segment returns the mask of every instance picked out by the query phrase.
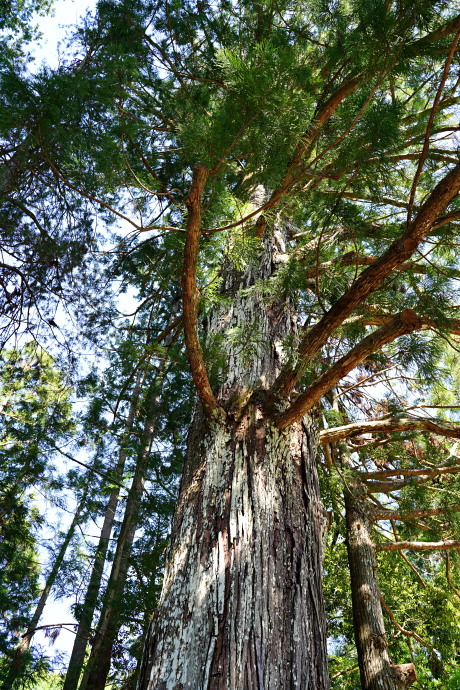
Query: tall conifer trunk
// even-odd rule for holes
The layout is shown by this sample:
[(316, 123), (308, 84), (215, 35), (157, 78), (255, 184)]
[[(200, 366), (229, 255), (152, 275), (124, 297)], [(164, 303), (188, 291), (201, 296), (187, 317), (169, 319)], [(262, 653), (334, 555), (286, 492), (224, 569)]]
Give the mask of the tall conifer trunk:
[[(359, 665), (362, 690), (403, 690), (411, 686), (416, 679), (415, 670), (412, 663), (396, 665), (392, 663), (388, 648), (380, 599), (375, 548), (372, 538), (371, 524), (367, 516), (361, 488), (356, 480), (350, 479), (344, 492), (346, 516), (346, 537), (351, 586), (354, 633)], [(341, 463), (344, 467), (353, 467), (343, 444), (339, 444)]]
[(192, 423), (168, 552), (162, 597), (150, 627), (138, 683), (139, 690), (248, 690), (329, 689), (326, 646), (326, 629), (321, 586), (320, 501), (315, 463), (316, 443), (315, 423), (308, 416), (284, 432), (278, 431), (265, 411), (264, 395), (281, 369), (282, 338), (295, 328), (288, 305), (268, 303), (257, 291), (257, 280), (269, 281), (284, 250), (283, 234), (277, 229), (270, 240), (266, 240), (257, 261), (242, 274), (229, 264), (223, 272), (222, 296), (233, 297), (226, 311), (217, 311), (208, 318), (208, 334), (246, 327), (248, 340), (253, 337), (249, 325), (257, 323), (258, 333), (250, 363), (239, 345), (226, 344), (227, 368), (216, 395), (228, 411), (226, 422), (208, 422), (199, 406)]
[(139, 509), (143, 495), (147, 465), (154, 433), (156, 416), (158, 409), (153, 395), (153, 400), (149, 400), (148, 409), (141, 440), (142, 446), (139, 452), (132, 483), (126, 502), (124, 514), (113, 562), (104, 598), (104, 602), (91, 650), (91, 654), (80, 685), (80, 690), (104, 690), (110, 669), (112, 651), (120, 626), (120, 619), (122, 611), (122, 600), (128, 574), (130, 558), (139, 516)]
[[(81, 673), (83, 666), (91, 628), (98, 597), (111, 534), (119, 499), (120, 485), (118, 484), (113, 487), (108, 500), (95, 557), (87, 590), (83, 604), (75, 639), (64, 683), (63, 690), (77, 690)], [(137, 377), (131, 400), (125, 428), (122, 439), (115, 469), (115, 477), (118, 482), (122, 481), (125, 464), (128, 454), (130, 436), (136, 411), (138, 406), (139, 391), (141, 382), (141, 373)]]

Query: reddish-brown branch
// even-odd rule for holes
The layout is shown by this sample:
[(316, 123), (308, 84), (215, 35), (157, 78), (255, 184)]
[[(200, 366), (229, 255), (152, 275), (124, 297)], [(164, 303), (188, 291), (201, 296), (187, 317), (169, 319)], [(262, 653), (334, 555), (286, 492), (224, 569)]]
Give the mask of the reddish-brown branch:
[(448, 551), (446, 549), (446, 577), (449, 585), (452, 590), (456, 595), (459, 599), (460, 597), (460, 592), (453, 584), (451, 580), (450, 573), (450, 556)]
[(412, 42), (407, 44), (403, 51), (403, 56), (422, 54), (420, 51), (422, 51), (431, 44), (455, 33), (460, 30), (460, 15), (458, 15), (451, 19), (442, 26), (420, 38)]
[(380, 600), (383, 607), (387, 613), (391, 621), (395, 626), (398, 630), (407, 636), (412, 637), (417, 641), (424, 647), (431, 651), (435, 651), (432, 645), (424, 641), (418, 634), (413, 631), (405, 629), (399, 624), (397, 622), (391, 610), (381, 595), (380, 596)]
[(441, 227), (446, 224), (460, 219), (460, 210), (456, 210), (458, 211), (453, 211), (449, 213), (439, 217), (436, 223), (434, 223), (433, 228), (434, 229)]
[(186, 203), (188, 212), (186, 242), (185, 241), (183, 271), (181, 280), (183, 296), (183, 318), (186, 349), (192, 375), (201, 404), (208, 419), (214, 420), (223, 419), (226, 414), (216, 401), (209, 382), (201, 346), (198, 338), (197, 313), (199, 294), (196, 282), (196, 276), (199, 240), (201, 232), (201, 201), (204, 187), (209, 175), (209, 169), (203, 165), (196, 165), (193, 170), (192, 182)]
[(375, 257), (370, 255), (360, 255), (353, 251), (347, 253), (344, 255), (333, 260), (319, 264), (308, 268), (305, 275), (306, 280), (315, 279), (316, 273), (320, 274), (331, 268), (336, 267), (363, 266), (369, 265), (375, 261)]
[(376, 545), (376, 551), (396, 551), (404, 549), (407, 550), (433, 550), (460, 549), (460, 541), (456, 540), (444, 540), (446, 541), (434, 542), (413, 542), (409, 541), (391, 542)]
[[(375, 261), (375, 257), (371, 255), (360, 255), (353, 252), (349, 252), (342, 256), (330, 261), (319, 264), (317, 273), (322, 274), (335, 267), (363, 266), (367, 266), (371, 264)], [(399, 272), (410, 272), (424, 275), (428, 273), (428, 267), (414, 262), (410, 262), (400, 267)], [(315, 279), (316, 267), (309, 266), (306, 270), (305, 279), (308, 283), (315, 284)], [(449, 267), (439, 267), (440, 270), (448, 274), (449, 277), (460, 277), (460, 269)], [(374, 324), (368, 319), (364, 319), (364, 325), (381, 325), (387, 321), (383, 320)], [(454, 320), (456, 328), (460, 329), (460, 320)], [(363, 317), (353, 315), (352, 319), (357, 319)], [(390, 314), (387, 319), (392, 318)], [(460, 211), (458, 215), (460, 218)]]
[(324, 444), (369, 433), (386, 433), (406, 431), (416, 431), (431, 432), (443, 436), (454, 438), (460, 438), (460, 425), (453, 424), (431, 418), (391, 418), (380, 420), (351, 423), (343, 426), (320, 431), (320, 442)]
[(456, 474), (460, 473), (460, 467), (456, 466), (454, 467), (432, 468), (427, 468), (416, 470), (404, 470), (396, 471), (400, 477), (391, 476), (387, 478), (383, 477), (377, 473), (367, 477), (363, 474), (359, 476), (365, 485), (368, 493), (388, 493), (399, 490), (410, 484), (413, 486), (425, 483), (432, 478), (440, 475), (449, 474)]
[(281, 430), (285, 428), (307, 413), (320, 398), (335, 384), (367, 357), (402, 335), (407, 334), (419, 327), (419, 320), (416, 313), (410, 309), (405, 309), (388, 323), (365, 338), (318, 378), (315, 382), (308, 387), (286, 411), (276, 417), (275, 424)]
[[(297, 181), (302, 168), (302, 162), (310, 150), (312, 145), (321, 131), (321, 129), (335, 111), (341, 102), (362, 83), (362, 78), (355, 77), (347, 80), (333, 93), (320, 109), (316, 115), (315, 119), (304, 135), (295, 152), (288, 166), (280, 185), (272, 194), (266, 206), (266, 209), (272, 209), (276, 207), (285, 195)], [(262, 237), (264, 231), (267, 224), (267, 217), (264, 212), (257, 220), (256, 227), (258, 237)]]
[[(371, 294), (396, 270), (400, 269), (410, 258), (426, 235), (431, 231), (436, 220), (440, 214), (456, 196), (460, 188), (460, 162), (440, 181), (421, 208), (409, 227), (382, 255), (362, 272), (353, 284), (331, 308), (318, 323), (313, 326), (304, 336), (300, 343), (298, 350), (302, 363), (312, 359), (331, 335), (360, 304)], [(284, 397), (290, 394), (302, 369), (302, 365), (295, 370), (287, 369), (280, 374), (273, 388), (277, 394)]]
[(435, 115), (447, 78), (450, 66), (460, 34), (460, 29), (455, 36), (448, 56), (446, 62), (441, 80), (435, 98), (431, 111), (425, 135), (424, 144), (412, 185), (409, 202), (407, 218), (407, 225), (410, 225), (417, 186), (428, 151), (430, 140), (431, 131)]
[[(420, 317), (420, 330), (427, 330), (432, 329), (441, 330), (439, 329), (445, 330), (454, 335), (460, 335), (460, 319), (449, 319), (444, 321), (438, 325), (435, 320), (428, 317)], [(364, 325), (382, 326), (390, 321), (393, 315), (372, 315), (374, 316), (362, 318)]]

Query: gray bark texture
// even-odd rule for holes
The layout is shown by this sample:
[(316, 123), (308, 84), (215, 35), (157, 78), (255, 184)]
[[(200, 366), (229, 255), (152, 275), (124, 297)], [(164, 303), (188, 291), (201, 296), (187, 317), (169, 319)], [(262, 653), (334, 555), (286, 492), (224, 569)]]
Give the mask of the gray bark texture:
[(416, 679), (414, 664), (393, 665), (390, 657), (387, 644), (380, 598), (375, 550), (375, 546), (372, 540), (371, 525), (358, 494), (358, 487), (349, 484), (345, 491), (347, 546), (351, 585), (354, 633), (358, 656), (362, 690), (403, 690), (413, 684)]
[[(149, 629), (138, 681), (138, 690), (324, 690), (330, 687), (327, 665), (326, 626), (322, 594), (320, 530), (322, 515), (315, 461), (316, 439), (315, 424), (309, 416), (281, 433), (263, 411), (263, 397), (279, 373), (283, 358), (282, 338), (295, 329), (288, 306), (270, 303), (257, 291), (257, 280), (268, 280), (276, 269), (278, 253), (285, 251), (282, 233), (275, 231), (273, 238), (265, 242), (259, 261), (240, 274), (229, 265), (223, 274), (222, 295), (232, 298), (225, 310), (217, 311), (207, 321), (207, 335), (245, 326), (254, 351), (249, 360), (240, 344), (225, 342), (228, 368), (215, 396), (228, 412), (226, 423), (209, 423), (198, 406), (192, 423), (168, 552), (162, 595)], [(250, 330), (257, 323), (257, 338)]]

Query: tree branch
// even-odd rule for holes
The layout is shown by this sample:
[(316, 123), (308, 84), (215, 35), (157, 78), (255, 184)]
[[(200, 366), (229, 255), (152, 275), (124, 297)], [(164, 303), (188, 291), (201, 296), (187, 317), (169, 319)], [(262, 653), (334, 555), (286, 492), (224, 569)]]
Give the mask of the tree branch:
[(460, 466), (456, 465), (457, 466), (452, 466), (421, 468), (401, 468), (393, 470), (381, 470), (374, 472), (358, 473), (360, 478), (365, 481), (368, 480), (377, 480), (385, 478), (402, 476), (405, 477), (420, 477), (418, 476), (428, 477), (446, 474), (456, 474), (460, 473)]
[(446, 541), (434, 542), (412, 542), (408, 541), (390, 542), (376, 545), (376, 551), (389, 551), (410, 550), (437, 550), (460, 549), (460, 541), (456, 540), (444, 540)]
[(384, 520), (393, 520), (402, 521), (441, 515), (449, 511), (453, 511), (457, 512), (460, 511), (460, 504), (451, 504), (453, 505), (428, 509), (419, 509), (408, 512), (404, 512), (387, 509), (373, 510), (367, 515), (372, 522)]
[(447, 78), (450, 66), (460, 34), (460, 28), (456, 34), (446, 61), (443, 73), (434, 101), (430, 114), (429, 121), (427, 127), (422, 151), (414, 178), (411, 190), (407, 218), (407, 224), (410, 225), (415, 196), (418, 183), (429, 148), (431, 131), (435, 115)]
[[(460, 335), (460, 319), (448, 319), (439, 326), (436, 321), (428, 317), (420, 317), (420, 330), (426, 330), (435, 329), (440, 330), (441, 328), (447, 330), (454, 335)], [(389, 322), (393, 316), (389, 315), (384, 315), (380, 316), (377, 315), (362, 319), (365, 325), (381, 326)]]
[[(318, 111), (314, 120), (306, 131), (293, 156), (287, 167), (286, 171), (278, 188), (274, 190), (265, 208), (270, 209), (276, 207), (286, 193), (298, 179), (303, 160), (308, 153), (313, 143), (319, 134), (322, 127), (336, 110), (340, 103), (362, 83), (362, 77), (354, 77), (341, 84)], [(261, 238), (267, 224), (267, 216), (263, 213), (258, 219), (256, 224), (257, 234)]]
[(403, 334), (407, 334), (419, 327), (419, 319), (416, 313), (410, 309), (405, 309), (386, 324), (365, 338), (318, 378), (315, 382), (306, 389), (288, 409), (275, 418), (275, 425), (282, 430), (307, 413), (320, 398), (336, 383), (371, 354), (379, 350), (386, 344), (394, 340)]
[(357, 422), (334, 428), (320, 431), (319, 440), (324, 444), (369, 433), (386, 433), (406, 431), (416, 431), (431, 432), (443, 436), (454, 438), (460, 438), (460, 425), (453, 424), (432, 418), (397, 418), (393, 417), (387, 419), (381, 420)]
[(403, 53), (404, 57), (411, 56), (420, 55), (424, 48), (439, 40), (448, 36), (460, 30), (460, 15), (458, 15), (447, 22), (442, 26), (416, 40), (411, 43), (408, 43), (403, 49)]
[(218, 404), (211, 389), (198, 336), (197, 313), (199, 294), (196, 282), (196, 276), (199, 241), (201, 230), (201, 200), (205, 184), (209, 175), (209, 170), (205, 165), (194, 165), (192, 182), (186, 203), (188, 211), (186, 238), (184, 253), (183, 275), (181, 279), (183, 295), (183, 315), (186, 350), (193, 378), (201, 404), (208, 419), (216, 421), (225, 417), (224, 411)]
[(302, 363), (295, 369), (285, 369), (274, 384), (273, 391), (283, 397), (288, 396), (296, 384), (304, 362), (312, 359), (330, 336), (357, 307), (371, 294), (395, 271), (408, 261), (426, 235), (431, 231), (436, 220), (440, 214), (456, 196), (460, 188), (460, 163), (458, 163), (436, 186), (408, 228), (398, 239), (394, 240), (387, 250), (375, 261), (363, 271), (352, 285), (331, 308), (304, 336), (300, 343), (298, 350)]
[(452, 590), (456, 595), (459, 599), (460, 597), (460, 592), (453, 584), (450, 577), (450, 558), (449, 553), (446, 549), (446, 577), (449, 585)]
[[(364, 473), (359, 477), (365, 485), (368, 494), (375, 493), (388, 493), (399, 490), (410, 484), (412, 486), (421, 484), (436, 476), (447, 474), (460, 474), (460, 466), (452, 466), (448, 467), (430, 468), (389, 471), (389, 477), (383, 476), (385, 472), (370, 473), (367, 477)], [(403, 478), (395, 478), (399, 476)]]

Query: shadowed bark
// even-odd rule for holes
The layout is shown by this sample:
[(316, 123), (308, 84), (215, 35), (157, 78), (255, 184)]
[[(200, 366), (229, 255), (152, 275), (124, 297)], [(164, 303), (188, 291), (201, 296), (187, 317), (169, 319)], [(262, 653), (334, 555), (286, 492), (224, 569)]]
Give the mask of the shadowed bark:
[[(393, 665), (388, 651), (381, 605), (377, 574), (376, 551), (371, 532), (371, 524), (367, 515), (363, 497), (358, 482), (353, 479), (345, 488), (344, 492), (346, 515), (346, 539), (351, 585), (354, 633), (360, 672), (362, 690), (401, 690), (412, 685), (416, 678), (413, 664)], [(348, 458), (346, 449), (339, 449), (343, 467), (351, 466), (351, 462)]]

